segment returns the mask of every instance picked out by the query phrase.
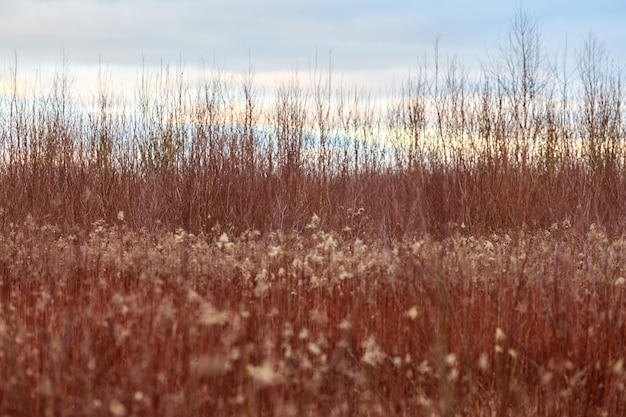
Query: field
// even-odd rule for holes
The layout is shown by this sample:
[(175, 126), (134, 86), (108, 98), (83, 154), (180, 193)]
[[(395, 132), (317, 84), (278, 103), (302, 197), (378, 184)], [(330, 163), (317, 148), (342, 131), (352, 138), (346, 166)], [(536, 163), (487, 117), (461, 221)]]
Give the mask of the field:
[(456, 235), (443, 239), (400, 240), (388, 246), (317, 230), (314, 218), (307, 232), (289, 235), (245, 233), (237, 237), (145, 232), (132, 232), (121, 222), (109, 227), (100, 222), (90, 234), (64, 235), (53, 227), (28, 224), (6, 229), (1, 242), (2, 297), (0, 398), (4, 415), (282, 415), (289, 416), (312, 415), (622, 415), (626, 410), (624, 357), (626, 240), (609, 240), (603, 231), (593, 226), (582, 239), (567, 223), (538, 233), (475, 238)]
[(575, 73), (542, 52), (536, 27), (522, 14), (515, 19), (508, 42), (479, 76), (470, 75), (454, 58), (441, 63), (437, 52), (397, 89), (383, 97), (336, 81), (331, 70), (314, 69), (306, 80), (297, 74), (270, 93), (255, 85), (253, 72), (236, 81), (214, 70), (195, 83), (185, 79), (183, 66), (141, 73), (133, 96), (120, 94), (106, 69), (101, 69), (93, 99), (85, 104), (74, 93), (68, 67), (63, 67), (46, 89), (19, 85), (17, 68), (4, 77), (0, 108), (0, 415), (13, 416), (232, 416), (626, 416), (626, 234), (626, 158), (621, 74), (592, 35), (578, 53)]

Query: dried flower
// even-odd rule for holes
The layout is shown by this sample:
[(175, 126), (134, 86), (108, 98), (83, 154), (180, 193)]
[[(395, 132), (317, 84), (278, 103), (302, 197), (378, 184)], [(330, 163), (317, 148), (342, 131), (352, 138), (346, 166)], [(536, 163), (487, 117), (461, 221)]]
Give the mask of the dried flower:
[(116, 417), (123, 417), (127, 414), (127, 410), (123, 403), (116, 399), (114, 399), (110, 402), (109, 406), (109, 410), (112, 415)]
[(380, 348), (375, 339), (371, 334), (363, 344), (365, 351), (361, 360), (366, 363), (372, 366), (375, 366), (383, 362), (386, 356)]
[(228, 322), (230, 317), (229, 312), (221, 312), (217, 310), (214, 306), (207, 302), (204, 302), (201, 308), (200, 322), (207, 326), (220, 325)]
[(306, 228), (309, 229), (313, 230), (318, 228), (320, 223), (320, 218), (316, 215), (318, 214), (313, 214), (313, 215), (309, 224), (306, 225)]
[(261, 386), (275, 385), (275, 384), (279, 383), (281, 378), (272, 365), (272, 364), (267, 361), (259, 366), (247, 365), (246, 368), (248, 374), (255, 382)]
[(405, 314), (405, 316), (409, 317), (412, 321), (413, 320), (417, 319), (418, 315), (418, 311), (417, 306), (412, 306)]

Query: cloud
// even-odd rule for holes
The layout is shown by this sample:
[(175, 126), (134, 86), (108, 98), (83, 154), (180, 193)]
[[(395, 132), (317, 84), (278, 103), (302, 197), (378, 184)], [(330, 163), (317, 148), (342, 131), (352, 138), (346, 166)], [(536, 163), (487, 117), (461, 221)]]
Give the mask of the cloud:
[[(191, 59), (216, 56), (221, 61), (230, 61), (236, 65), (245, 65), (249, 54), (255, 57), (256, 65), (268, 69), (274, 66), (273, 59), (281, 66), (290, 58), (293, 66), (304, 58), (312, 60), (316, 49), (323, 50), (333, 49), (352, 57), (344, 60), (348, 66), (377, 65), (389, 61), (392, 65), (398, 53), (406, 53), (415, 47), (414, 43), (427, 35), (420, 29), (427, 21), (403, 13), (405, 6), (382, 8), (379, 2), (343, 2), (321, 1), (304, 5), (282, 0), (273, 0), (261, 2), (235, 0), (227, 2), (130, 0), (126, 1), (67, 0), (45, 1), (26, 0), (10, 3), (0, 15), (0, 45), (4, 51), (16, 49), (19, 55), (34, 59), (58, 59), (60, 49), (66, 49), (73, 60), (81, 63), (96, 62), (99, 57), (120, 63), (138, 62), (143, 55), (150, 60), (170, 60), (182, 56)], [(374, 60), (373, 53), (380, 54)]]
[[(188, 65), (198, 65), (203, 62), (233, 71), (245, 71), (251, 61), (256, 71), (282, 71), (297, 68), (305, 70), (315, 63), (316, 50), (321, 63), (327, 64), (328, 51), (332, 49), (333, 67), (340, 71), (384, 71), (415, 66), (419, 57), (432, 53), (434, 41), (440, 36), (440, 52), (445, 56), (458, 53), (462, 62), (472, 65), (507, 32), (517, 1), (484, 0), (476, 2), (457, 0), (424, 1), (390, 0), (386, 2), (365, 0), (295, 2), (290, 0), (212, 0), (21, 0), (0, 2), (0, 59), (11, 60), (15, 49), (19, 60), (34, 63), (59, 62), (62, 50), (66, 51), (71, 64), (96, 65), (100, 61), (111, 64), (139, 67), (144, 59), (147, 65), (157, 65), (161, 62), (176, 62), (181, 56)], [(566, 33), (572, 43), (578, 43), (581, 31), (595, 30), (600, 40), (608, 42), (609, 50), (626, 56), (622, 46), (624, 7), (611, 0), (602, 0), (604, 8), (579, 0), (546, 2), (529, 0), (524, 5), (537, 19), (548, 44), (563, 43)]]

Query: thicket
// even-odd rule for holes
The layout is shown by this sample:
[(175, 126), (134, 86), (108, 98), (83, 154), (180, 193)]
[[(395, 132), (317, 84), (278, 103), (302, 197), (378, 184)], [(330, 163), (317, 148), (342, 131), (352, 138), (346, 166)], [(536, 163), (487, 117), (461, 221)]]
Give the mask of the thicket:
[(101, 68), (94, 98), (83, 103), (74, 92), (67, 65), (63, 66), (48, 89), (32, 85), (32, 98), (18, 93), (17, 64), (4, 81), (10, 93), (0, 97), (0, 204), (3, 223), (22, 223), (28, 214), (38, 222), (57, 225), (64, 230), (91, 229), (97, 220), (114, 221), (120, 211), (133, 229), (182, 229), (195, 233), (217, 229), (239, 233), (246, 230), (301, 230), (314, 213), (320, 217), (324, 229), (349, 232), (362, 237), (400, 238), (428, 233), (442, 237), (460, 228), (473, 235), (517, 229), (539, 230), (568, 219), (582, 234), (595, 222), (611, 235), (623, 230), (625, 208), (624, 141), (621, 71), (592, 34), (571, 62), (566, 52), (547, 54), (538, 26), (525, 12), (513, 19), (510, 34), (476, 74), (453, 58), (440, 62), (437, 48), (399, 88), (380, 95), (336, 82), (331, 71), (313, 70), (306, 78), (295, 74), (274, 92), (255, 86), (253, 72), (238, 81), (212, 70), (196, 85), (185, 78), (183, 66), (141, 72), (136, 90), (129, 95), (115, 90), (109, 71)]

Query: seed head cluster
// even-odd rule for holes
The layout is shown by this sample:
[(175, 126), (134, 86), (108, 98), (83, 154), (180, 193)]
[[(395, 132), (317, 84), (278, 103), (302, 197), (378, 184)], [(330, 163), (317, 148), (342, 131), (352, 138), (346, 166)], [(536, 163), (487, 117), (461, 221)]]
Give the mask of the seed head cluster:
[(559, 414), (578, 415), (581, 406), (593, 414), (621, 415), (626, 409), (623, 339), (626, 340), (624, 238), (609, 238), (601, 228), (593, 225), (582, 239), (569, 228), (531, 234), (478, 237), (456, 234), (440, 241), (428, 237), (385, 243), (374, 240), (367, 242), (311, 227), (309, 234), (259, 233), (200, 235), (178, 232), (145, 233), (98, 221), (88, 234), (65, 235), (53, 227), (29, 222), (4, 228), (0, 234), (1, 295), (0, 302), (0, 410), (13, 415), (81, 414), (142, 415), (275, 415), (437, 415), (442, 408), (472, 415), (492, 415), (503, 400), (514, 415)]

